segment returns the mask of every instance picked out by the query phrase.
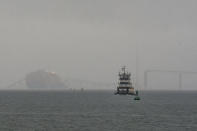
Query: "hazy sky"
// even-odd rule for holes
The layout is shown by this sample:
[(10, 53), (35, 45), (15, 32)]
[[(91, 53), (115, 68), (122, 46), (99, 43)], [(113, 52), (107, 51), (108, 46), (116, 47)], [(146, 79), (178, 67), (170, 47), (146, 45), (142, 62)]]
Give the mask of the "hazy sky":
[(116, 81), (119, 68), (123, 65), (127, 65), (131, 72), (135, 73), (136, 65), (135, 56), (136, 58), (136, 44), (139, 48), (139, 75), (142, 80), (143, 71), (149, 69), (178, 70), (184, 70), (197, 71), (197, 63), (196, 59), (197, 53), (197, 15), (196, 0), (104, 0), (0, 0), (0, 86), (6, 85), (23, 77), (26, 73), (40, 69), (46, 69), (55, 71), (63, 77), (85, 79), (95, 81), (107, 82), (110, 83)]

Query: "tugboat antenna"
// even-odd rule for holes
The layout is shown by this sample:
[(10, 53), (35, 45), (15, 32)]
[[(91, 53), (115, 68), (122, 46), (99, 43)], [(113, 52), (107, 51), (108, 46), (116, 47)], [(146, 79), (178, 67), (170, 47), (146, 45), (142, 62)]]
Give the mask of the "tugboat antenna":
[(138, 79), (139, 75), (138, 77), (139, 69), (139, 50), (138, 43), (136, 43), (136, 80), (135, 78), (136, 82), (135, 80), (135, 86), (138, 91), (139, 87), (138, 88), (139, 84), (138, 81), (139, 83)]
[(123, 66), (122, 69), (123, 72), (126, 73), (126, 66)]

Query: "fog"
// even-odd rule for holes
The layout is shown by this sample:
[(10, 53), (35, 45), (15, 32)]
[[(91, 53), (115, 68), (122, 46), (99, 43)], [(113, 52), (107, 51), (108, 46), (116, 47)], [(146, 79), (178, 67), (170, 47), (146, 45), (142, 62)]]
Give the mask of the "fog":
[[(24, 77), (26, 73), (41, 69), (51, 70), (56, 72), (64, 79), (72, 78), (98, 82), (112, 83), (117, 82), (117, 74), (121, 66), (126, 65), (133, 75), (133, 78), (136, 77), (136, 65), (138, 66), (138, 87), (144, 89), (143, 85), (144, 71), (152, 69), (165, 70), (197, 71), (197, 63), (196, 59), (197, 53), (197, 18), (196, 14), (197, 10), (196, 6), (197, 0), (104, 0), (1, 0), (0, 3), (0, 78), (0, 88), (8, 85)], [(185, 76), (184, 77), (189, 85), (194, 81)], [(138, 54), (138, 60), (136, 64), (136, 54)], [(197, 80), (197, 76), (191, 79)], [(192, 85), (194, 89), (197, 83)], [(164, 88), (169, 89), (172, 87), (165, 87)]]

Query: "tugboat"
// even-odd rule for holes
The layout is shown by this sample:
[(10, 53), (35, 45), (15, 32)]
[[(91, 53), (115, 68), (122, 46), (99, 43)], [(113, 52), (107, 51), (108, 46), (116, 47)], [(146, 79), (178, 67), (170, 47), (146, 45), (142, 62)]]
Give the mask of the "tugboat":
[(136, 93), (132, 84), (131, 79), (131, 73), (130, 73), (126, 71), (126, 67), (125, 65), (119, 73), (119, 81), (118, 85), (117, 90), (115, 93), (115, 95), (136, 95)]

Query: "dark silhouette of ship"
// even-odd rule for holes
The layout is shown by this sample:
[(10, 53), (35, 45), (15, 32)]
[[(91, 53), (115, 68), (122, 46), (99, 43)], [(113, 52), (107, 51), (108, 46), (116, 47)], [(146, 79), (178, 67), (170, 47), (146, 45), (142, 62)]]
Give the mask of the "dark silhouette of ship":
[(115, 92), (116, 96), (117, 94), (122, 95), (136, 95), (134, 88), (131, 81), (131, 73), (130, 73), (126, 71), (126, 68), (125, 65), (119, 73), (119, 82), (117, 87), (117, 91)]

